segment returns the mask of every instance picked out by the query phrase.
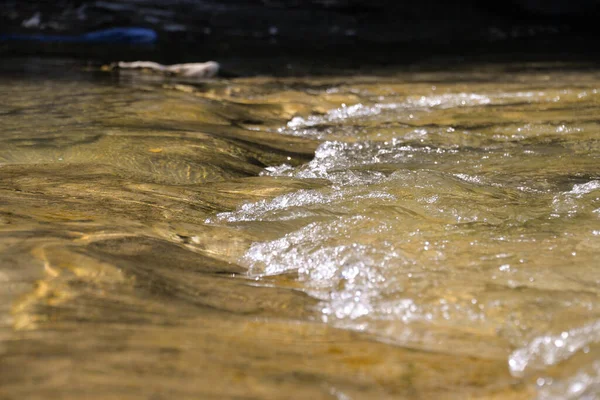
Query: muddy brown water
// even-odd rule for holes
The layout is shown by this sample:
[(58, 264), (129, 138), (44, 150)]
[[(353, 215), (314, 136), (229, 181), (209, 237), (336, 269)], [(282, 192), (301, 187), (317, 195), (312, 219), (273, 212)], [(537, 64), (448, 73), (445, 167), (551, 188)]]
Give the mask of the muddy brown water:
[(383, 76), (334, 76), (306, 78), (244, 78), (196, 82), (65, 68), (59, 62), (0, 76), (0, 399), (221, 399), (226, 398), (403, 399), (600, 399), (600, 71), (563, 65), (484, 66), (451, 72), (389, 71)]

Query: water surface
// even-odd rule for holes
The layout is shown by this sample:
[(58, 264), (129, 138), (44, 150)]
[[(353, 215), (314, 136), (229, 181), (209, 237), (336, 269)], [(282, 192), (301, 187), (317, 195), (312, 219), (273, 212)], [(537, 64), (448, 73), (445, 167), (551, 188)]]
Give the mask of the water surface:
[(0, 393), (5, 398), (102, 398), (145, 399), (194, 398), (432, 398), (557, 399), (600, 398), (600, 124), (600, 72), (570, 65), (483, 66), (454, 72), (389, 71), (383, 76), (296, 78), (248, 78), (195, 82), (88, 71), (55, 63), (37, 67), (34, 59), (0, 77)]

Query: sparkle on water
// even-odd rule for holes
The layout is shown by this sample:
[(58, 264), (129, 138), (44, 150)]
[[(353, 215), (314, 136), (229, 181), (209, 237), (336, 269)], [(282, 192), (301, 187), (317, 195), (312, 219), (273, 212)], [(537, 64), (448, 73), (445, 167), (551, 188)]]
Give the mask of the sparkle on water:
[(300, 398), (423, 398), (600, 399), (600, 174), (600, 73), (590, 69), (537, 65), (507, 70), (499, 66), (454, 72), (399, 72), (378, 77), (260, 78), (190, 82), (83, 72), (22, 74), (0, 79), (0, 116), (0, 388), (12, 398), (206, 398), (290, 396)]

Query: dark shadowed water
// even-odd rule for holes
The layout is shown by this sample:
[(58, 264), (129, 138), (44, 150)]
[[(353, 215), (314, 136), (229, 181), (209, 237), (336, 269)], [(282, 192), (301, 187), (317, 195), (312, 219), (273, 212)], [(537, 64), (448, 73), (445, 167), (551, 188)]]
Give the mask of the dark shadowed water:
[(5, 65), (0, 85), (0, 399), (176, 399), (268, 398), (361, 399), (384, 398), (437, 399), (600, 399), (600, 71), (567, 65), (484, 66), (453, 72), (388, 72), (382, 77), (252, 78), (195, 82), (85, 70), (70, 64), (21, 60)]

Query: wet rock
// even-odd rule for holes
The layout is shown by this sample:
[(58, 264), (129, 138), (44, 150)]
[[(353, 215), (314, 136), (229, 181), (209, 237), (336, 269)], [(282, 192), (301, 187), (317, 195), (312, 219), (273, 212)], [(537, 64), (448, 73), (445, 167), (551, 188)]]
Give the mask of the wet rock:
[(204, 63), (191, 63), (168, 65), (163, 65), (155, 62), (147, 61), (137, 61), (135, 62), (118, 62), (112, 65), (113, 68), (121, 69), (144, 70), (165, 74), (180, 76), (188, 78), (211, 78), (217, 75), (219, 68), (219, 64), (213, 61), (209, 61)]

